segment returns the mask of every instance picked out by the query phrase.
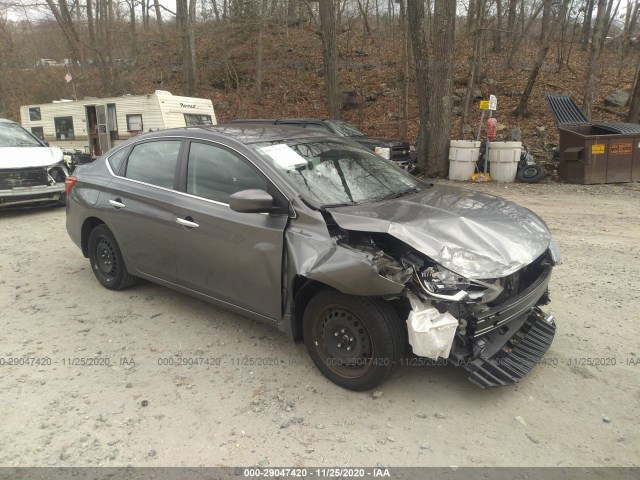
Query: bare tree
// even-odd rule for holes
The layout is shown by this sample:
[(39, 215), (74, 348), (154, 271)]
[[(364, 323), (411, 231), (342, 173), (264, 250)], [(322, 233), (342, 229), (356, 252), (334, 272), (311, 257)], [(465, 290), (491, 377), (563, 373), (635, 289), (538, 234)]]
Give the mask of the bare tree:
[(634, 123), (640, 123), (640, 62), (638, 62), (636, 69), (634, 86), (631, 98), (630, 103), (629, 109), (627, 117), (627, 122)]
[(582, 110), (587, 119), (591, 118), (593, 99), (593, 93), (595, 85), (596, 75), (596, 71), (603, 42), (601, 37), (603, 32), (605, 22), (606, 12), (607, 0), (598, 0), (597, 7), (597, 12), (594, 27), (593, 37), (591, 43), (591, 48), (584, 90), (584, 95), (582, 105)]
[(63, 32), (67, 41), (74, 60), (79, 60), (84, 64), (83, 52), (77, 26), (70, 9), (67, 0), (58, 0), (58, 4), (53, 0), (46, 0), (48, 6), (50, 10)]
[(483, 24), (485, 16), (485, 10), (486, 4), (485, 0), (477, 0), (476, 6), (478, 10), (475, 15), (477, 18), (476, 29), (474, 33), (474, 45), (470, 60), (470, 65), (469, 74), (463, 107), (463, 112), (461, 124), (461, 129), (468, 124), (468, 119), (469, 109), (471, 102), (475, 83), (478, 79), (480, 70), (480, 59), (482, 51), (483, 38), (484, 34)]
[(430, 109), (429, 114), (430, 120), (428, 124), (429, 137), (427, 159), (427, 174), (434, 176), (446, 176), (448, 169), (448, 151), (451, 135), (451, 123), (453, 100), (453, 84), (452, 80), (454, 57), (454, 42), (456, 7), (456, 0), (435, 0), (434, 7), (434, 25), (432, 41), (433, 51), (433, 61), (429, 72), (430, 86)]
[(427, 38), (427, 32), (428, 28), (427, 21), (425, 14), (424, 3), (420, 0), (409, 0), (407, 4), (407, 10), (409, 22), (409, 31), (411, 36), (416, 75), (417, 100), (419, 113), (419, 127), (417, 144), (418, 166), (421, 171), (426, 171), (427, 153), (428, 144), (427, 133), (429, 118), (429, 81), (428, 77), (429, 69), (429, 58)]
[(263, 70), (263, 54), (264, 44), (263, 39), (266, 21), (269, 0), (262, 0), (261, 5), (261, 10), (259, 19), (258, 36), (256, 48), (256, 63), (255, 94), (258, 99), (262, 96)]
[(159, 0), (154, 0), (154, 7), (160, 40), (160, 41), (164, 49), (166, 42), (166, 38), (164, 28)]
[(503, 9), (503, 5), (502, 0), (495, 0), (496, 8), (495, 26), (493, 38), (493, 51), (497, 53), (501, 52), (502, 48), (502, 37)]
[(638, 14), (640, 5), (640, 1), (636, 0), (627, 0), (625, 19), (623, 30), (623, 40), (625, 49), (627, 52), (631, 44), (632, 39), (638, 19)]
[(512, 45), (507, 61), (507, 68), (514, 68), (513, 61), (522, 41), (527, 35), (530, 30), (532, 25), (538, 17), (544, 6), (545, 0), (537, 5), (536, 9), (532, 13), (529, 18), (525, 26), (523, 27), (520, 35), (516, 37)]
[[(552, 13), (551, 9), (545, 21), (542, 25), (542, 29), (545, 34), (539, 49), (537, 58), (526, 85), (515, 113), (518, 119), (522, 119), (526, 113), (529, 99), (538, 76), (554, 37), (563, 19), (566, 15), (566, 11), (568, 6), (569, 0), (563, 0), (559, 11), (556, 16), (555, 20), (551, 20)], [(551, 4), (552, 0), (545, 0), (547, 2)]]
[[(136, 28), (136, 14), (135, 10), (136, 6), (136, 0), (125, 0), (129, 8), (130, 24), (131, 51), (131, 56), (137, 56), (138, 52), (138, 42)], [(144, 1), (142, 1), (142, 5), (145, 5)], [(143, 17), (144, 15), (144, 8), (143, 10)]]
[(338, 53), (336, 27), (336, 0), (319, 0), (319, 11), (323, 49), (323, 58), (327, 101), (330, 119), (341, 119), (341, 100), (339, 88), (338, 63)]
[(507, 27), (509, 31), (509, 40), (513, 43), (514, 34), (516, 27), (516, 12), (517, 8), (518, 0), (508, 0)]
[(409, 57), (409, 36), (406, 5), (406, 0), (399, 0), (400, 6), (400, 19), (402, 35), (402, 84), (402, 104), (401, 127), (400, 128), (402, 139), (406, 141), (408, 136), (409, 95), (409, 82), (410, 78)]
[(585, 5), (583, 26), (582, 33), (582, 51), (586, 51), (589, 45), (589, 41), (591, 38), (591, 26), (593, 11), (595, 4), (595, 0), (587, 0), (587, 2)]
[(182, 90), (184, 95), (190, 96), (194, 95), (196, 79), (196, 59), (195, 36), (195, 30), (194, 26), (195, 20), (196, 0), (176, 0), (176, 22), (181, 39), (182, 55)]

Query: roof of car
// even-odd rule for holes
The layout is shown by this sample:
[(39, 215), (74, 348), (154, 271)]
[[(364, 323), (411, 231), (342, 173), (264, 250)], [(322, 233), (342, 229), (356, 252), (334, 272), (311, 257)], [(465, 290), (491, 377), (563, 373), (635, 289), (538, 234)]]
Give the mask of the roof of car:
[(8, 119), (4, 119), (0, 118), (0, 123), (17, 123), (13, 121)]
[(292, 139), (311, 138), (326, 138), (328, 134), (326, 133), (294, 127), (277, 125), (251, 124), (234, 124), (230, 125), (196, 126), (161, 131), (163, 134), (170, 135), (178, 132), (182, 134), (186, 132), (197, 132), (204, 136), (208, 134), (217, 134), (237, 141), (244, 144)]
[(338, 121), (320, 118), (309, 118), (305, 117), (301, 118), (283, 117), (278, 118), (266, 119), (261, 118), (247, 119), (237, 119), (230, 122), (232, 124), (240, 123), (247, 124), (253, 122), (260, 124), (264, 122), (286, 121), (307, 122), (318, 122)]

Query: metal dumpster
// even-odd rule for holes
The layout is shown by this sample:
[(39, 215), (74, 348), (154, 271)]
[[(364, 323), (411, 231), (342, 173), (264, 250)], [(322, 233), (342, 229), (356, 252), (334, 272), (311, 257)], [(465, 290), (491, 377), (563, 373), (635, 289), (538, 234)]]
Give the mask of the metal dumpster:
[(569, 183), (589, 184), (606, 183), (618, 183), (640, 181), (640, 125), (627, 123), (590, 123), (570, 97), (566, 96), (546, 94), (547, 100), (558, 125), (560, 137), (559, 142), (559, 177)]

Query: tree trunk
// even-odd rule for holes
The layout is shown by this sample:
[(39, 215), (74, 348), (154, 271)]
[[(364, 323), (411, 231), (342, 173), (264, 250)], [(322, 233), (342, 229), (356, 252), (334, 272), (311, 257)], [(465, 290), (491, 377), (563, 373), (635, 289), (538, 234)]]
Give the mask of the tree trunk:
[(154, 6), (158, 28), (160, 40), (162, 44), (162, 49), (166, 48), (165, 46), (166, 38), (162, 18), (159, 0), (154, 0)]
[(451, 134), (451, 128), (453, 89), (454, 40), (456, 9), (456, 0), (435, 0), (434, 9), (434, 26), (432, 43), (434, 55), (429, 75), (430, 83), (430, 105), (428, 130), (429, 134), (427, 161), (427, 175), (443, 177), (448, 174), (448, 152)]
[(636, 67), (635, 82), (630, 102), (629, 109), (626, 121), (630, 123), (640, 123), (640, 61)]
[(596, 71), (601, 50), (602, 44), (602, 34), (604, 26), (607, 0), (598, 0), (596, 18), (594, 26), (593, 38), (591, 44), (591, 49), (587, 71), (587, 75), (585, 83), (584, 94), (582, 105), (582, 110), (587, 119), (591, 118), (592, 107), (593, 103), (593, 95), (595, 87)]
[(66, 0), (59, 0), (59, 6), (52, 0), (46, 0), (48, 6), (61, 29), (68, 43), (71, 55), (74, 60), (78, 60), (82, 57), (81, 52), (81, 42), (74, 21), (67, 4)]
[(420, 0), (408, 0), (407, 6), (407, 10), (409, 22), (409, 30), (412, 41), (413, 54), (416, 72), (416, 79), (417, 99), (419, 114), (419, 128), (417, 145), (418, 165), (420, 171), (426, 171), (427, 153), (428, 143), (427, 132), (429, 120), (429, 60), (427, 38), (427, 27), (424, 7), (424, 3)]
[(401, 136), (404, 141), (406, 141), (408, 137), (409, 96), (409, 79), (410, 75), (409, 60), (409, 41), (410, 43), (408, 27), (406, 4), (406, 0), (399, 0), (400, 6), (400, 19), (402, 35), (402, 63), (403, 67), (402, 90), (402, 104), (401, 127)]
[(341, 119), (341, 98), (339, 88), (338, 63), (338, 54), (336, 28), (336, 0), (319, 0), (319, 12), (321, 27), (323, 50), (323, 59), (327, 101), (330, 119)]
[[(542, 24), (542, 29), (545, 34), (539, 50), (536, 62), (530, 75), (516, 111), (516, 116), (519, 120), (523, 118), (527, 111), (528, 102), (539, 73), (554, 37), (563, 19), (566, 15), (569, 0), (563, 0), (561, 7), (556, 19), (551, 23), (551, 11), (549, 14), (545, 23)], [(554, 0), (545, 0), (546, 2), (550, 3)]]
[(546, 30), (550, 23), (551, 14), (552, 2), (544, 0), (543, 5), (542, 17), (541, 30), (539, 36), (538, 35), (539, 43), (542, 45), (546, 36), (548, 32)]
[(485, 4), (484, 0), (479, 0), (479, 9), (477, 13), (477, 28), (474, 34), (474, 45), (470, 63), (469, 75), (463, 108), (462, 120), (460, 126), (462, 130), (468, 123), (469, 109), (472, 98), (473, 91), (475, 83), (479, 74), (479, 68), (484, 30), (482, 28), (482, 23), (485, 13)]
[(617, 14), (620, 4), (620, 0), (617, 0), (615, 9), (612, 14), (612, 9), (614, 0), (609, 0), (607, 7), (602, 36), (601, 37), (602, 44), (601, 49), (604, 44), (609, 32), (611, 26)]
[(466, 24), (467, 35), (471, 35), (473, 33), (475, 26), (475, 19), (476, 7), (477, 9), (476, 2), (484, 0), (469, 0), (468, 5)]
[(502, 0), (496, 0), (496, 29), (494, 30), (493, 41), (493, 51), (496, 53), (500, 53), (502, 49), (502, 31), (503, 15)]
[(189, 50), (190, 58), (189, 68), (190, 66), (191, 91), (190, 95), (193, 95), (195, 92), (197, 77), (196, 39), (195, 31), (196, 17), (196, 9), (197, 5), (196, 0), (190, 0), (189, 4), (188, 21)]
[(507, 61), (507, 66), (510, 70), (514, 68), (513, 60), (518, 49), (523, 39), (527, 34), (531, 27), (534, 21), (535, 21), (542, 10), (544, 5), (544, 2), (539, 4), (535, 11), (531, 15), (526, 25), (522, 30), (521, 34), (514, 41), (511, 48)]
[(582, 51), (586, 51), (589, 45), (589, 41), (591, 37), (591, 25), (595, 0), (588, 0), (585, 8), (583, 25), (582, 34)]
[(131, 0), (130, 7), (130, 25), (131, 47), (131, 55), (135, 57), (138, 53), (136, 25), (135, 5), (135, 0)]
[(518, 0), (509, 0), (508, 9), (507, 23), (507, 27), (509, 31), (509, 42), (513, 42), (515, 37), (514, 33), (516, 28), (516, 12), (517, 8)]
[(256, 96), (259, 100), (262, 96), (263, 62), (263, 39), (265, 27), (268, 4), (268, 0), (262, 0), (258, 31), (258, 35), (256, 49), (256, 67), (255, 90)]
[(634, 0), (628, 0), (627, 4), (627, 8), (623, 33), (623, 42), (625, 54), (629, 49), (633, 39), (638, 18), (638, 14), (640, 5), (640, 1)]

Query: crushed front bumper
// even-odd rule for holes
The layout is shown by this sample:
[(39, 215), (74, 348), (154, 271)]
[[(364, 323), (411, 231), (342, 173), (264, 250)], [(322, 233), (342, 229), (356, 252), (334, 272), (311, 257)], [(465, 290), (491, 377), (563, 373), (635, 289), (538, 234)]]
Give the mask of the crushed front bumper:
[(555, 334), (556, 328), (553, 316), (546, 314), (536, 307), (527, 315), (520, 319), (510, 323), (503, 328), (485, 335), (476, 341), (474, 345), (474, 358), (462, 361), (460, 365), (470, 372), (469, 381), (482, 388), (509, 385), (516, 383), (534, 368), (540, 361), (551, 345)]
[(48, 185), (24, 187), (15, 187), (9, 190), (0, 190), (0, 207), (15, 205), (48, 202), (54, 202), (62, 200), (65, 194), (65, 187), (64, 183), (57, 183), (53, 185)]

